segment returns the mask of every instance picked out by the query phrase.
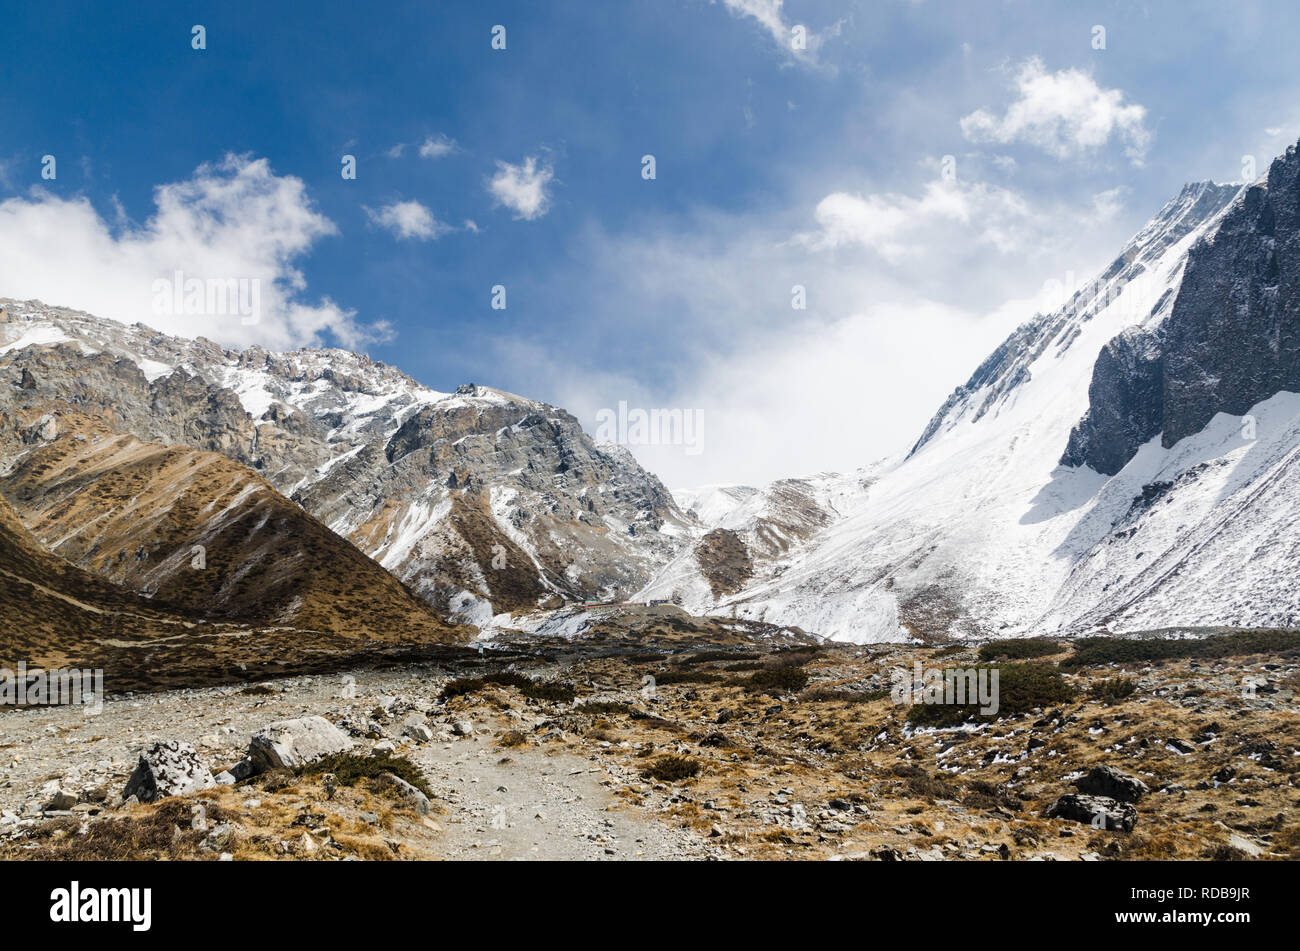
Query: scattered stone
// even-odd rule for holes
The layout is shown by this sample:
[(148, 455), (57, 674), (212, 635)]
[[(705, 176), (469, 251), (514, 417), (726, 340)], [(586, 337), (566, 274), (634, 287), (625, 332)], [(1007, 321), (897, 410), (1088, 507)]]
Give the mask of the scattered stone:
[(47, 802), (42, 808), (42, 812), (50, 812), (71, 810), (78, 802), (78, 797), (61, 788), (56, 788), (50, 796)]
[(1249, 839), (1237, 833), (1234, 833), (1229, 836), (1228, 844), (1233, 848), (1240, 850), (1253, 858), (1258, 857), (1264, 854), (1265, 850)]
[(405, 734), (420, 742), (430, 742), (434, 735), (432, 731), (422, 718), (412, 718), (406, 722), (404, 730)]

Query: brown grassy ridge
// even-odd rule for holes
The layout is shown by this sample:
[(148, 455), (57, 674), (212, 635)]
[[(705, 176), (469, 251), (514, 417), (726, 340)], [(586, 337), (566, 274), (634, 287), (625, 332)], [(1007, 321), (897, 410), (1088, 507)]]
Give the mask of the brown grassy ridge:
[[(0, 486), (0, 491), (40, 542), (59, 547), (52, 553), (174, 610), (199, 614), (206, 620), (264, 626), (283, 626), (359, 639), (409, 643), (452, 642), (465, 639), (465, 632), (441, 620), (434, 611), (381, 566), (280, 494), (256, 472), (217, 453), (147, 443), (109, 430), (102, 422), (70, 412), (58, 413), (60, 436), (26, 454)], [(193, 547), (203, 546), (204, 567), (193, 568)]]

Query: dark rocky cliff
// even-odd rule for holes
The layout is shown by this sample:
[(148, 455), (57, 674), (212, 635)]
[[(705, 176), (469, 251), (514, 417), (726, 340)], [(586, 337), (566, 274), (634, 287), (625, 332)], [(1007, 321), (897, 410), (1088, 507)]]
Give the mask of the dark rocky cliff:
[(1131, 460), (1140, 446), (1159, 434), (1165, 447), (1201, 430), (1217, 413), (1244, 414), (1255, 404), (1283, 390), (1300, 391), (1300, 156), (1295, 145), (1272, 163), (1267, 179), (1244, 190), (1214, 231), (1192, 249), (1170, 316), (1154, 330), (1125, 332), (1110, 342), (1098, 357), (1090, 390), (1090, 409), (1071, 435), (1062, 465), (1087, 465), (1112, 476)]

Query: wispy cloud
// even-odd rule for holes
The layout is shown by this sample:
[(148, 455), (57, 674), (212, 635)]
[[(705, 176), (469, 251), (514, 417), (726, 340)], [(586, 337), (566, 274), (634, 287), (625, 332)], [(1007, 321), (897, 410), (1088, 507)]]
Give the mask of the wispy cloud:
[[(426, 136), (425, 141), (416, 147), (419, 157), (432, 160), (442, 158), (459, 151), (460, 147), (456, 141), (444, 134)], [(397, 159), (403, 157), (410, 144), (402, 141), (394, 145), (384, 153), (388, 158)]]
[(1102, 88), (1089, 73), (1073, 68), (1049, 73), (1040, 57), (1031, 57), (1017, 69), (1013, 83), (1016, 97), (1000, 117), (981, 108), (961, 119), (961, 130), (970, 141), (1008, 144), (1020, 142), (1033, 146), (1059, 159), (1069, 159), (1095, 152), (1114, 138), (1123, 140), (1125, 154), (1134, 165), (1142, 165), (1153, 136), (1145, 126), (1146, 110), (1141, 104), (1126, 102), (1123, 90)]
[(520, 166), (501, 161), (496, 162), (497, 171), (488, 183), (488, 190), (499, 204), (511, 210), (516, 219), (534, 220), (543, 216), (549, 209), (551, 201), (548, 189), (554, 177), (552, 167), (541, 163), (535, 156), (525, 158)]
[(430, 159), (438, 159), (451, 154), (458, 149), (457, 142), (443, 134), (436, 137), (431, 136), (426, 138), (419, 148), (418, 153), (421, 158)]
[(820, 52), (827, 39), (839, 36), (845, 21), (841, 19), (831, 26), (815, 33), (804, 24), (787, 22), (783, 10), (783, 0), (722, 0), (725, 7), (733, 16), (752, 19), (769, 34), (778, 47), (796, 61), (809, 65), (819, 65)]

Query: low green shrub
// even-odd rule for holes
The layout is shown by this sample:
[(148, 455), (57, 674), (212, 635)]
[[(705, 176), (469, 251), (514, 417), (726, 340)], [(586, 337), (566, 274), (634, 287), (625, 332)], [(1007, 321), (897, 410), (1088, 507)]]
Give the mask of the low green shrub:
[(404, 780), (432, 799), (433, 794), (422, 772), (413, 762), (405, 757), (380, 754), (367, 756), (348, 753), (343, 753), (326, 757), (296, 769), (297, 775), (316, 776), (332, 773), (339, 785), (354, 786), (366, 780), (375, 779), (386, 772)]
[(1133, 694), (1137, 687), (1137, 681), (1130, 678), (1115, 678), (1097, 681), (1090, 685), (1087, 692), (1089, 697), (1107, 704), (1111, 704), (1119, 702)]
[(777, 694), (801, 691), (808, 685), (809, 675), (803, 668), (796, 666), (780, 666), (757, 671), (748, 678), (735, 682), (751, 693)]
[(478, 692), (491, 685), (515, 688), (524, 696), (531, 699), (559, 702), (572, 701), (576, 696), (576, 691), (571, 685), (558, 682), (544, 682), (513, 672), (500, 672), (478, 677), (459, 678), (446, 683), (441, 693), (441, 698), (446, 699)]
[(1262, 653), (1272, 654), (1300, 649), (1300, 631), (1272, 629), (1238, 631), (1213, 635), (1201, 639), (1181, 638), (1145, 638), (1089, 637), (1075, 640), (1073, 655), (1062, 662), (1061, 666), (1068, 669), (1112, 663), (1125, 664), (1162, 661), (1189, 658), (1211, 659), (1239, 655)]
[(918, 726), (950, 727), (972, 720), (990, 721), (1026, 713), (1036, 708), (1058, 705), (1071, 700), (1077, 695), (1075, 689), (1063, 679), (1060, 672), (1054, 665), (1030, 662), (1000, 665), (985, 665), (974, 668), (978, 677), (988, 677), (994, 669), (998, 671), (997, 697), (997, 711), (982, 715), (978, 701), (971, 703), (918, 703), (911, 705), (906, 722)]
[(978, 658), (982, 661), (1011, 660), (1023, 660), (1060, 653), (1064, 649), (1060, 643), (1045, 638), (1025, 638), (990, 641), (978, 648)]

